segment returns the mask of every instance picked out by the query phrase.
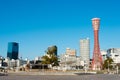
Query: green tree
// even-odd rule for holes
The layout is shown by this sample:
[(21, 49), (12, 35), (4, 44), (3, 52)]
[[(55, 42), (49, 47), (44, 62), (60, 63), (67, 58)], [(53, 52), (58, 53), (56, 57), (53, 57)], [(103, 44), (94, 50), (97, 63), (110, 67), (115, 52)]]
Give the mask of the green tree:
[(112, 63), (113, 63), (113, 59), (109, 57), (106, 57), (108, 58), (104, 61), (103, 68), (104, 69), (109, 69), (107, 68), (112, 69), (113, 68)]
[(46, 55), (42, 57), (42, 64), (51, 64), (53, 66), (58, 66), (59, 65), (58, 62), (58, 57), (55, 55), (55, 51), (57, 50), (48, 48), (45, 52), (46, 52)]

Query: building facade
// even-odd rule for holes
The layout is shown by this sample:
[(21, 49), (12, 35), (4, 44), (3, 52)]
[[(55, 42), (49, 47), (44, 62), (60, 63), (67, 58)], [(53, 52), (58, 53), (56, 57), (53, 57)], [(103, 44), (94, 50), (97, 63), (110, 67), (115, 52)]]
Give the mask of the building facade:
[(59, 68), (62, 70), (75, 70), (80, 69), (83, 65), (82, 64), (81, 57), (76, 56), (72, 56), (65, 53), (66, 54), (61, 54), (60, 57), (60, 61), (59, 66), (60, 64)]
[(0, 67), (4, 66), (3, 65), (3, 58), (4, 57), (0, 56)]
[(10, 59), (16, 59), (14, 60), (18, 59), (19, 46), (18, 43), (14, 42), (9, 42), (8, 45), (7, 57)]
[(117, 64), (118, 63), (120, 63), (120, 48), (111, 48), (107, 50), (107, 56), (113, 59), (113, 62)]
[(80, 42), (80, 56), (82, 60), (82, 62), (83, 60), (86, 65), (88, 69), (89, 68), (89, 64), (90, 60), (89, 62), (90, 58), (90, 39), (88, 38), (84, 39), (81, 39)]
[(76, 50), (74, 49), (66, 48), (66, 54), (68, 54), (70, 56), (76, 56)]
[(101, 50), (102, 59), (103, 63), (107, 58), (107, 50)]

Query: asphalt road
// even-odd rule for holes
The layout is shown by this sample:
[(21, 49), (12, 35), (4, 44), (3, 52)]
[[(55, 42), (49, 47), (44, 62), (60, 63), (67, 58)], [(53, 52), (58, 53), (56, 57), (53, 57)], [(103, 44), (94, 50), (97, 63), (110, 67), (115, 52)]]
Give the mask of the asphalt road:
[(12, 75), (4, 76), (0, 76), (0, 80), (120, 80), (120, 75), (106, 74), (97, 74), (95, 75), (38, 75), (34, 76), (36, 75), (33, 75), (29, 76), (31, 75), (27, 76), (21, 75), (22, 76)]

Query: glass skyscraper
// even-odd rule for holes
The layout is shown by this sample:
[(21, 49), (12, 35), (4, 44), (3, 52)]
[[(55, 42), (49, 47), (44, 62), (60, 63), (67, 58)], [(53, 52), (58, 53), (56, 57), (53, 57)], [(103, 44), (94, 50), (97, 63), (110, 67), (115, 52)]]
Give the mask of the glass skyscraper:
[(8, 45), (7, 57), (11, 59), (16, 59), (14, 60), (18, 59), (19, 46), (19, 44), (15, 42), (9, 42)]

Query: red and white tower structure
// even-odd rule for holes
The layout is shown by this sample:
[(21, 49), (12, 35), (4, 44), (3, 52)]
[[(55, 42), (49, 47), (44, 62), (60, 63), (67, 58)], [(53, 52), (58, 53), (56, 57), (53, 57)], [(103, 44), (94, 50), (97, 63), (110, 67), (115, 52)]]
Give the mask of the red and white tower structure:
[(99, 39), (99, 31), (100, 19), (98, 18), (93, 18), (92, 20), (92, 24), (94, 32), (94, 48), (93, 55), (92, 66), (92, 70), (101, 70), (102, 68), (102, 57), (100, 52)]

